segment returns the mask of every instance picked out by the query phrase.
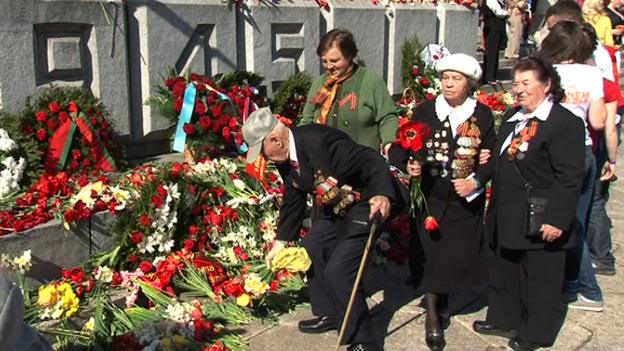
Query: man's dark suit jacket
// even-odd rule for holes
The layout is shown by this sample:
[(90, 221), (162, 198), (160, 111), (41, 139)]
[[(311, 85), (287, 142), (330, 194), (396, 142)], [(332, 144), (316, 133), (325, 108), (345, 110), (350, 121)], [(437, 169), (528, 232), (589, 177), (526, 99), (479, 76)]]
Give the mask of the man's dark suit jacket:
[(491, 159), (494, 169), (491, 200), (488, 208), (486, 222), (493, 246), (519, 250), (558, 248), (568, 248), (575, 244), (575, 236), (571, 230), (584, 178), (585, 150), (584, 140), (585, 136), (584, 126), (581, 120), (559, 104), (555, 102), (546, 121), (538, 120), (538, 128), (535, 137), (529, 141), (528, 149), (521, 160), (516, 160), (519, 170), (524, 178), (533, 185), (532, 195), (548, 199), (545, 222), (564, 231), (563, 236), (551, 243), (525, 236), (525, 220), (528, 206), (524, 181), (515, 169), (508, 157), (506, 148), (501, 155), (501, 147), (518, 122), (506, 122), (517, 110), (508, 111), (504, 118), (499, 131), (498, 142)]
[[(313, 124), (291, 129), (294, 137), (299, 167), (299, 173), (287, 162), (277, 166), (285, 185), (284, 201), (280, 209), (277, 240), (292, 241), (298, 238), (305, 212), (307, 195), (314, 192), (314, 176), (319, 169), (325, 177), (331, 176), (337, 179), (339, 188), (344, 184), (348, 184), (362, 193), (362, 200), (347, 211), (345, 220), (351, 224), (368, 222), (369, 208), (368, 201), (371, 197), (379, 195), (385, 196), (394, 202), (396, 198), (393, 179), (383, 158), (379, 153), (370, 148), (357, 144), (344, 133), (338, 130), (323, 125)], [(346, 225), (337, 235), (347, 236), (352, 233), (361, 233), (361, 228), (353, 228), (353, 225)], [(329, 206), (321, 211), (322, 215), (329, 216), (333, 207)]]

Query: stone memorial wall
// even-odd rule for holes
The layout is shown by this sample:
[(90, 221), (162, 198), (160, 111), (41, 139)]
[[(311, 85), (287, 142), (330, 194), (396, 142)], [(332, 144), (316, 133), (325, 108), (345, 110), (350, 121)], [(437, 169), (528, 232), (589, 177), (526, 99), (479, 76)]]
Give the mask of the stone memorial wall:
[(89, 87), (104, 102), (115, 122), (115, 128), (129, 146), (129, 156), (134, 157), (166, 152), (170, 145), (165, 141), (170, 133), (167, 121), (152, 113), (145, 102), (168, 69), (187, 70), (209, 75), (237, 70), (251, 70), (265, 77), (264, 88), (270, 96), (283, 80), (296, 72), (306, 72), (316, 77), (322, 70), (316, 50), (319, 38), (332, 28), (343, 27), (352, 31), (357, 41), (360, 59), (370, 68), (380, 73), (387, 82), (391, 94), (401, 93), (400, 73), (401, 47), (406, 39), (417, 36), (422, 43), (438, 42), (447, 46), (451, 52), (476, 53), (478, 12), (453, 4), (391, 4), (387, 7), (372, 4), (370, 0), (333, 0), (328, 11), (320, 9), (316, 2), (308, 0), (244, 2), (239, 6), (219, 0), (138, 0), (119, 1), (97, 0), (1, 0), (0, 5), (0, 107), (13, 111), (22, 107), (26, 97), (51, 84)]

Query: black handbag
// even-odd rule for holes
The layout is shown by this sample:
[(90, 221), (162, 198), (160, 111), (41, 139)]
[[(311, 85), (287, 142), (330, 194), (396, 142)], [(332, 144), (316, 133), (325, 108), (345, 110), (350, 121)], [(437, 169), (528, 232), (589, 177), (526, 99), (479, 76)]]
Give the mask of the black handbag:
[(530, 237), (541, 237), (542, 235), (541, 228), (545, 221), (546, 210), (548, 202), (547, 198), (533, 196), (532, 191), (533, 187), (531, 183), (526, 180), (520, 171), (515, 160), (511, 161), (516, 171), (524, 182), (526, 191), (527, 209), (524, 222), (525, 230), (525, 236)]

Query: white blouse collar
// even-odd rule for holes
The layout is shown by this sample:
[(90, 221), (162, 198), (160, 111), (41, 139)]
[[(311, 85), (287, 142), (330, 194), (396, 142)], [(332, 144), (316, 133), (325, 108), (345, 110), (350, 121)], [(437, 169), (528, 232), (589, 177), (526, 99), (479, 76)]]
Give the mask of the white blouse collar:
[(437, 117), (441, 122), (445, 120), (448, 117), (454, 137), (456, 135), (456, 131), (458, 126), (469, 119), (474, 113), (477, 104), (477, 100), (471, 97), (467, 98), (462, 105), (456, 108), (451, 107), (443, 95), (439, 95), (435, 101), (435, 109)]

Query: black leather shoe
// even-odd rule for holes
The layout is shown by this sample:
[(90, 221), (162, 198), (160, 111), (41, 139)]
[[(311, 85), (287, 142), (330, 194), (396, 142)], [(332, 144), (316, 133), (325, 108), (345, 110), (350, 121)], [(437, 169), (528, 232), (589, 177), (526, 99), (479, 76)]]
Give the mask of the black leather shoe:
[(486, 335), (493, 335), (508, 338), (512, 338), (516, 336), (517, 332), (513, 329), (508, 329), (502, 328), (489, 324), (485, 321), (475, 321), (473, 324), (473, 330), (478, 333)]
[(347, 351), (382, 351), (382, 350), (377, 344), (373, 343), (357, 343), (350, 345), (347, 349)]
[(533, 351), (543, 347), (547, 347), (551, 346), (549, 345), (534, 343), (522, 340), (517, 337), (513, 337), (515, 338), (510, 339), (508, 345), (508, 346), (514, 350), (519, 351)]
[(426, 331), (426, 342), (431, 351), (439, 351), (443, 350), (446, 344), (443, 330), (438, 328), (434, 328)]
[(299, 321), (298, 326), (299, 331), (306, 333), (316, 334), (325, 332), (330, 330), (334, 330), (337, 328), (337, 324), (333, 316), (320, 316), (322, 317), (311, 318), (313, 319)]

